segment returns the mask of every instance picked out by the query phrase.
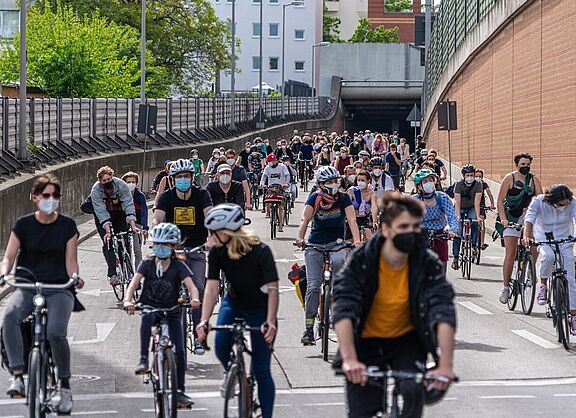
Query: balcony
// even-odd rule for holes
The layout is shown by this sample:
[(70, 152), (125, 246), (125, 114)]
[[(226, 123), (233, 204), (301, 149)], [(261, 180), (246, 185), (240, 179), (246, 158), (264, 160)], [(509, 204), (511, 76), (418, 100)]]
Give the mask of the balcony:
[(338, 0), (329, 0), (324, 2), (328, 10), (328, 12), (335, 12), (335, 13), (339, 12), (340, 6), (340, 1)]

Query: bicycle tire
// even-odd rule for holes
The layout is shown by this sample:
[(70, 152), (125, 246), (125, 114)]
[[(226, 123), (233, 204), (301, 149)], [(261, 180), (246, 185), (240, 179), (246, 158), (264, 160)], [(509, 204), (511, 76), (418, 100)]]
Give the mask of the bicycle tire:
[(170, 385), (164, 389), (162, 403), (163, 418), (177, 418), (178, 407), (177, 398), (177, 371), (175, 355), (171, 348), (164, 349), (164, 361), (163, 370), (164, 378), (163, 380), (165, 385)]
[(561, 342), (566, 351), (570, 349), (570, 332), (569, 309), (567, 302), (567, 296), (565, 278), (563, 281), (560, 277), (555, 280), (555, 301), (557, 318), (556, 325), (558, 338), (558, 342)]
[(509, 285), (510, 287), (510, 291), (507, 303), (508, 309), (513, 312), (517, 304), (519, 291), (518, 290), (518, 282), (516, 278), (512, 278)]
[(44, 418), (45, 416), (43, 410), (41, 395), (41, 357), (39, 348), (34, 348), (30, 353), (29, 357), (28, 374), (27, 399), (28, 410), (29, 414), (28, 413), (29, 418)]
[(408, 169), (406, 171), (406, 177), (410, 177), (413, 172), (414, 168), (414, 165), (411, 163), (408, 164)]
[(192, 352), (193, 345), (190, 344), (188, 336), (188, 315), (187, 308), (181, 308), (181, 319), (183, 332), (184, 344), (184, 362), (186, 370), (188, 369), (188, 361), (187, 363), (188, 355), (188, 351)]
[[(122, 265), (123, 271), (123, 295), (125, 294), (130, 283), (134, 275), (134, 269), (131, 261), (129, 256), (125, 253), (123, 257), (123, 261)], [(137, 303), (139, 297), (139, 293), (136, 287), (134, 294), (134, 298)]]
[(323, 290), (323, 302), (322, 335), (322, 346), (321, 348), (324, 361), (328, 361), (329, 329), (330, 331), (330, 283), (325, 283)]
[(460, 254), (459, 259), (460, 259), (460, 263), (461, 277), (464, 278), (466, 277), (466, 256), (467, 242), (465, 238), (461, 242)]
[(467, 264), (466, 279), (469, 280), (471, 279), (471, 270), (473, 258), (472, 248), (469, 244), (467, 251)]
[(119, 284), (112, 286), (114, 291), (115, 296), (118, 301), (118, 302), (122, 302), (124, 298), (124, 283), (119, 283)]
[(277, 208), (275, 205), (271, 205), (270, 212), (270, 228), (271, 238), (272, 240), (276, 238), (277, 219), (277, 215), (276, 210), (277, 212)]
[[(239, 363), (233, 363), (226, 374), (225, 382), (224, 405), (224, 418), (243, 418), (246, 416), (247, 402), (247, 398), (248, 394), (246, 380), (238, 364)], [(236, 406), (234, 401), (238, 404)]]
[(520, 281), (521, 301), (523, 313), (526, 315), (530, 315), (532, 311), (535, 299), (536, 291), (536, 269), (534, 260), (532, 254), (528, 253), (524, 258)]

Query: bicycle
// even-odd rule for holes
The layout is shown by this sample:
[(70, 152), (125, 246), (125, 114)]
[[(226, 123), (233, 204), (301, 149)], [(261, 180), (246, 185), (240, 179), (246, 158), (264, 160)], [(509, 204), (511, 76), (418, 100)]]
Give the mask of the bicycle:
[(520, 296), (523, 313), (530, 316), (534, 304), (536, 291), (536, 267), (534, 258), (529, 248), (525, 248), (521, 243), (523, 232), (523, 226), (515, 223), (509, 223), (508, 227), (522, 232), (518, 245), (510, 285), (510, 292), (507, 305), (509, 310), (512, 311), (515, 309), (517, 303), (518, 295)]
[(155, 416), (158, 418), (176, 418), (179, 407), (177, 396), (178, 391), (176, 358), (172, 343), (170, 339), (168, 328), (168, 314), (182, 307), (188, 307), (191, 305), (177, 305), (170, 308), (157, 308), (145, 305), (136, 305), (136, 309), (142, 315), (151, 314), (155, 314), (159, 317), (152, 325), (150, 348), (149, 366), (147, 371), (143, 375), (143, 383), (148, 384), (152, 382), (154, 401)]
[(290, 191), (289, 190), (284, 192), (284, 224), (287, 225), (289, 224), (290, 217), (292, 210), (293, 204), (292, 195)]
[[(471, 238), (472, 223), (478, 223), (478, 220), (469, 219), (466, 213), (461, 221), (462, 223), (462, 237), (459, 260), (460, 260), (460, 267), (462, 278), (467, 278), (465, 279), (470, 280), (471, 274), (471, 268), (472, 262), (476, 255), (474, 254), (473, 245)], [(476, 245), (476, 251), (478, 246)]]
[[(331, 312), (330, 308), (331, 304), (332, 286), (332, 263), (330, 254), (335, 253), (347, 248), (351, 248), (353, 244), (348, 242), (344, 242), (338, 239), (337, 244), (342, 244), (331, 249), (318, 248), (311, 244), (304, 242), (302, 244), (302, 249), (310, 248), (316, 251), (323, 253), (323, 273), (320, 288), (317, 331), (319, 339), (321, 340), (321, 350), (324, 361), (328, 361), (328, 347), (330, 339), (329, 334), (330, 328), (332, 324), (330, 318)], [(331, 341), (335, 343), (337, 341)]]
[(436, 251), (435, 246), (435, 242), (440, 240), (447, 241), (451, 240), (451, 239), (448, 233), (431, 230), (427, 230), (428, 236), (428, 248), (435, 252)]
[(269, 204), (270, 224), (270, 235), (272, 240), (277, 237), (277, 230), (280, 225), (282, 221), (279, 216), (280, 203), (284, 200), (283, 191), (280, 186), (276, 185), (268, 186), (266, 191), (267, 193), (265, 197), (265, 204)]
[(232, 333), (232, 344), (230, 361), (225, 375), (221, 390), (224, 398), (224, 418), (230, 418), (234, 417), (241, 418), (251, 418), (259, 415), (255, 412), (260, 408), (255, 396), (256, 391), (255, 389), (256, 383), (254, 378), (251, 373), (247, 374), (246, 365), (244, 359), (244, 353), (251, 355), (251, 351), (246, 347), (245, 332), (261, 332), (260, 328), (248, 326), (245, 320), (237, 317), (232, 325), (224, 325), (210, 326), (206, 323), (205, 328), (207, 332), (212, 330), (221, 331), (227, 331)]
[(551, 290), (548, 297), (546, 314), (549, 319), (550, 317), (557, 332), (558, 342), (561, 342), (566, 350), (570, 350), (570, 317), (568, 285), (567, 273), (564, 267), (564, 263), (561, 254), (560, 245), (566, 243), (575, 243), (576, 239), (572, 237), (565, 239), (555, 240), (552, 233), (546, 233), (546, 237), (547, 241), (538, 242), (534, 242), (534, 245), (539, 246), (547, 245), (553, 248), (554, 254), (554, 267), (551, 280)]
[[(480, 238), (483, 234), (485, 230), (485, 220), (483, 220), (478, 222), (478, 230), (479, 235), (478, 244), (480, 244), (481, 241)], [(480, 265), (481, 254), (483, 250), (482, 251), (482, 246), (478, 245), (478, 248), (474, 262), (476, 265)], [(489, 207), (481, 207), (481, 211), (483, 210), (485, 214), (490, 211), (491, 211), (495, 210)]]
[(43, 290), (64, 290), (76, 285), (79, 281), (79, 277), (75, 275), (64, 284), (50, 284), (38, 282), (33, 272), (23, 267), (17, 267), (14, 278), (0, 280), (0, 288), (6, 284), (14, 288), (35, 290), (36, 294), (33, 298), (34, 311), (24, 320), (31, 324), (33, 344), (28, 359), (28, 379), (26, 391), (28, 409), (30, 418), (43, 418), (50, 414), (57, 414), (57, 408), (52, 404), (52, 400), (58, 389), (58, 381), (55, 374), (55, 366), (50, 346), (47, 337), (47, 326), (48, 310), (45, 299), (42, 293)]
[(250, 172), (246, 174), (249, 175), (250, 181), (250, 186), (251, 206), (251, 210), (258, 210), (260, 202), (260, 192), (258, 174), (253, 172)]
[[(134, 270), (130, 254), (130, 243), (129, 241), (132, 236), (132, 232), (128, 231), (117, 233), (112, 232), (112, 235), (109, 241), (109, 247), (114, 252), (115, 258), (115, 262), (116, 274), (119, 281), (118, 284), (112, 286), (118, 302), (122, 302), (127, 288), (134, 275)], [(139, 299), (138, 288), (133, 295), (136, 302)]]
[(310, 178), (310, 165), (312, 161), (310, 160), (299, 160), (299, 164), (303, 164), (303, 168), (302, 172), (303, 174), (301, 180), (301, 185), (303, 189), (304, 192), (308, 192), (308, 185)]

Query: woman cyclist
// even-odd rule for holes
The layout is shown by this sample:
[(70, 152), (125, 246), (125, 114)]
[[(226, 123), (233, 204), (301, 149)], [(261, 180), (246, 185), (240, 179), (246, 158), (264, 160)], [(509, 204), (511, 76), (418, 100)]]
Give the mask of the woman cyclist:
[[(50, 174), (37, 178), (33, 183), (31, 197), (37, 208), (35, 212), (18, 219), (12, 229), (0, 269), (0, 278), (11, 273), (14, 264), (31, 270), (38, 281), (53, 284), (62, 284), (78, 273), (78, 263), (77, 254), (79, 234), (74, 220), (57, 212), (61, 194), (61, 187), (58, 179)], [(57, 406), (57, 411), (62, 414), (70, 414), (73, 404), (70, 386), (70, 350), (67, 338), (67, 331), (70, 315), (73, 310), (83, 310), (82, 306), (76, 303), (74, 290), (52, 290), (43, 292), (49, 312), (47, 323), (47, 336), (58, 373), (60, 392), (60, 400)], [(13, 380), (6, 393), (11, 397), (25, 398), (25, 388), (23, 377), (25, 366), (23, 339), (21, 333), (21, 323), (34, 310), (33, 299), (36, 292), (18, 288), (9, 299), (2, 325), (2, 335)], [(78, 280), (77, 288), (83, 287), (83, 280)]]
[[(258, 395), (263, 418), (272, 418), (275, 388), (270, 369), (271, 355), (271, 347), (276, 335), (279, 297), (278, 288), (278, 275), (272, 252), (254, 233), (243, 228), (246, 222), (243, 211), (237, 204), (222, 204), (211, 209), (203, 224), (210, 231), (206, 246), (211, 248), (208, 259), (208, 274), (203, 303), (202, 320), (197, 327), (197, 332), (200, 339), (205, 341), (207, 326), (219, 295), (220, 271), (224, 272), (229, 290), (227, 295), (223, 298), (218, 314), (217, 325), (231, 325), (237, 317), (244, 318), (251, 327), (260, 327), (262, 334), (251, 333), (251, 346), (252, 350), (251, 363), (252, 371), (258, 384)], [(224, 368), (228, 367), (232, 342), (231, 333), (223, 331), (217, 331), (215, 341), (216, 354)]]
[[(376, 199), (376, 195), (373, 191), (372, 185), (370, 183), (370, 175), (367, 171), (363, 170), (356, 175), (356, 185), (350, 188), (346, 192), (350, 198), (355, 211), (358, 228), (364, 228), (363, 242), (371, 238), (373, 229), (378, 226), (378, 211)], [(352, 238), (348, 229), (346, 239)]]
[[(192, 273), (184, 261), (177, 258), (174, 250), (180, 245), (181, 239), (180, 229), (172, 223), (160, 223), (153, 228), (150, 233), (152, 242), (152, 256), (144, 260), (138, 268), (127, 290), (124, 301), (124, 308), (129, 315), (134, 315), (135, 307), (133, 300), (135, 291), (144, 279), (144, 283), (139, 303), (157, 308), (171, 308), (179, 304), (180, 289), (183, 282), (191, 296), (191, 304), (193, 308), (200, 308), (199, 292), (192, 281)], [(194, 403), (184, 392), (185, 373), (186, 369), (184, 352), (185, 348), (180, 309), (176, 309), (169, 313), (168, 322), (170, 339), (176, 354), (178, 390), (177, 399), (179, 406), (187, 407)], [(157, 313), (150, 313), (142, 316), (140, 331), (140, 361), (135, 371), (137, 375), (148, 373), (149, 342), (151, 337), (151, 328), (157, 317)]]
[[(452, 238), (459, 229), (459, 223), (454, 206), (451, 200), (446, 193), (436, 190), (437, 174), (431, 170), (422, 170), (414, 175), (414, 182), (416, 189), (416, 193), (413, 197), (423, 202), (425, 209), (425, 213), (421, 223), (423, 228), (432, 234), (441, 235), (447, 233)], [(441, 261), (446, 265), (449, 253), (447, 240), (439, 239), (434, 239), (434, 250), (438, 255)]]
[[(352, 233), (354, 245), (360, 245), (360, 238), (354, 209), (350, 197), (345, 193), (339, 192), (340, 175), (334, 167), (328, 166), (317, 170), (316, 179), (319, 187), (307, 199), (298, 232), (296, 243), (298, 247), (302, 246), (308, 225), (312, 221), (308, 242), (312, 244), (317, 248), (332, 249), (341, 245), (339, 241), (344, 239), (345, 219)], [(305, 248), (305, 259), (307, 271), (307, 287), (305, 299), (305, 331), (300, 343), (304, 345), (313, 345), (315, 341), (313, 327), (319, 304), (319, 294), (322, 276), (323, 255), (321, 251), (310, 248)], [(342, 250), (331, 254), (334, 273), (338, 271), (343, 265), (346, 252), (343, 248)]]
[(331, 157), (329, 148), (327, 146), (323, 146), (320, 153), (318, 154), (317, 159), (317, 163), (315, 168), (318, 169), (321, 167), (327, 166), (331, 165)]

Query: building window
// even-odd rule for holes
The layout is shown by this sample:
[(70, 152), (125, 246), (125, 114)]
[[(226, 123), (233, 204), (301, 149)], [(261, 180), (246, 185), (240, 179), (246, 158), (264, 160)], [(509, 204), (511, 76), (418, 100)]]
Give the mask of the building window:
[(2, 10), (0, 13), (0, 38), (7, 38), (12, 39), (19, 30), (19, 10)]
[(275, 38), (279, 37), (279, 24), (277, 23), (270, 23), (269, 26), (269, 35), (271, 38)]
[(255, 70), (259, 70), (260, 68), (260, 57), (258, 56), (253, 56), (252, 59), (252, 69)]
[(270, 57), (269, 60), (269, 70), (272, 71), (278, 71), (279, 67), (279, 58), (277, 57)]
[(252, 0), (252, 3), (255, 4), (260, 4), (261, 2), (261, 0)]
[(305, 38), (305, 31), (300, 29), (296, 29), (295, 32), (295, 39), (298, 40), (304, 40)]
[(260, 23), (252, 23), (252, 37), (260, 37), (261, 35), (261, 28)]
[(269, 3), (272, 4), (279, 4), (279, 0), (269, 0)]
[(295, 71), (298, 71), (303, 72), (304, 70), (304, 61), (295, 61), (295, 65), (294, 67)]

